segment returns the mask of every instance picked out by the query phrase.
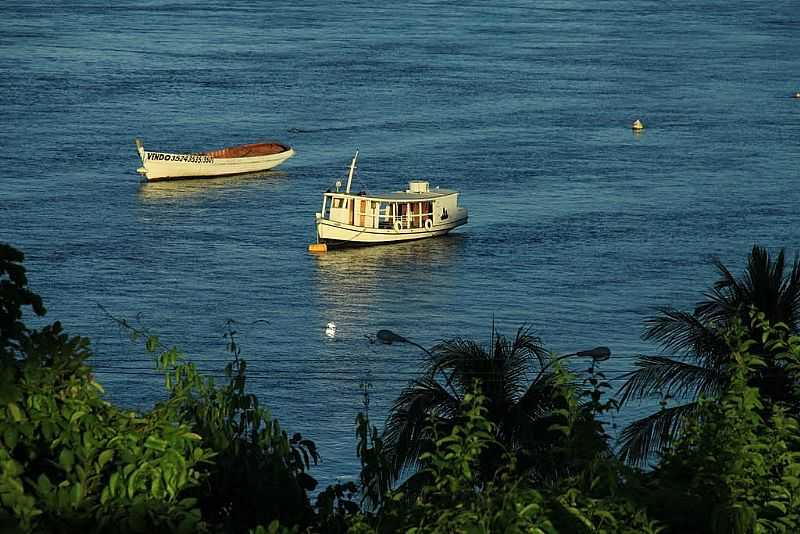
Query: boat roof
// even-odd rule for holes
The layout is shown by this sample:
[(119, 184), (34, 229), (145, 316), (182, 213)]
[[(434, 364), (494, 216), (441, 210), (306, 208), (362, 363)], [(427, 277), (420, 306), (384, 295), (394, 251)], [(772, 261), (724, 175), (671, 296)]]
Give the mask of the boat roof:
[(403, 191), (383, 193), (378, 193), (362, 192), (365, 194), (350, 192), (350, 193), (330, 191), (325, 193), (327, 194), (363, 198), (378, 199), (390, 201), (419, 201), (439, 198), (459, 193), (458, 191), (440, 188), (436, 188), (425, 192), (417, 192)]

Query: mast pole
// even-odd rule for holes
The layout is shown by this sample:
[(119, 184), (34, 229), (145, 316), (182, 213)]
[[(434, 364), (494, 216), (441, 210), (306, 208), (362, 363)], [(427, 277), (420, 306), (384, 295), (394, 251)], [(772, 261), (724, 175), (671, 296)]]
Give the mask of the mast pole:
[(346, 189), (345, 193), (348, 194), (350, 193), (352, 179), (353, 177), (354, 171), (356, 167), (356, 163), (359, 151), (357, 149), (350, 165), (348, 177)]

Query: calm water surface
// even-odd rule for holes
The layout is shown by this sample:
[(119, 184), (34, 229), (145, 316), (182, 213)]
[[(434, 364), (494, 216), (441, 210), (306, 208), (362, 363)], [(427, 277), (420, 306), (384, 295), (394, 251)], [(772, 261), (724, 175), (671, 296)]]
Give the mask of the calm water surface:
[[(325, 483), (357, 474), (352, 421), (361, 404), (360, 381), (373, 382), (371, 413), (379, 422), (393, 398), (418, 369), (420, 354), (409, 346), (377, 347), (366, 340), (380, 328), (391, 328), (426, 346), (456, 335), (488, 340), (492, 321), (507, 335), (526, 322), (558, 353), (608, 344), (615, 354), (605, 367), (612, 375), (630, 368), (633, 356), (657, 350), (639, 340), (643, 320), (658, 305), (690, 306), (715, 279), (708, 258), (717, 255), (739, 272), (752, 244), (799, 250), (800, 103), (788, 96), (800, 88), (800, 18), (795, 1), (753, 2), (700, 1), (691, 6), (653, 1), (564, 2), (459, 3), (403, 2), (386, 9), (369, 2), (275, 2), (256, 8), (244, 3), (138, 1), (66, 3), (3, 2), (0, 11), (0, 238), (26, 251), (32, 286), (45, 297), (51, 319), (61, 319), (70, 331), (92, 337), (100, 377), (114, 401), (144, 408), (163, 394), (142, 350), (126, 340), (97, 304), (119, 317), (139, 319), (168, 343), (179, 345), (211, 373), (223, 366), (225, 319), (268, 322), (238, 326), (243, 353), (250, 363), (253, 388), (287, 428), (317, 440), (324, 460), (314, 473)], [(396, 190), (415, 177), (460, 190), (471, 221), (451, 237), (403, 245), (308, 255), (320, 193), (341, 178), (356, 147), (362, 151), (355, 189)], [(294, 146), (298, 155), (275, 171), (244, 177), (142, 185), (136, 173), (135, 135), (153, 150), (196, 151), (275, 137)], [(627, 126), (638, 117), (650, 127), (637, 136)], [(621, 413), (623, 423), (650, 406)], [(327, 322), (337, 324), (335, 338), (324, 335)]]

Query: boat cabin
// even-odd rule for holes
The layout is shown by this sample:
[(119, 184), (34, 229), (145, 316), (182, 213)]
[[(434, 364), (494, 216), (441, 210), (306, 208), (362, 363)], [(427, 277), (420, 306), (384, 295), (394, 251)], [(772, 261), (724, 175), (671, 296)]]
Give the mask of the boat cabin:
[(436, 188), (431, 190), (428, 181), (415, 180), (410, 182), (407, 190), (375, 196), (366, 193), (326, 192), (323, 196), (321, 218), (348, 225), (366, 228), (403, 230), (420, 229), (430, 230), (434, 225), (447, 221), (450, 212), (456, 213), (458, 209), (458, 191)]

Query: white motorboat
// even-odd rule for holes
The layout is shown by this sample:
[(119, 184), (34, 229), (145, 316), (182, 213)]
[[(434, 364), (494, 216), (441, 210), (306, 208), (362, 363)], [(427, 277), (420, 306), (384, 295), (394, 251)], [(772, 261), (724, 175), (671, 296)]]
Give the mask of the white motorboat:
[[(466, 223), (468, 218), (467, 209), (458, 205), (459, 193), (450, 189), (431, 188), (428, 181), (412, 180), (405, 191), (378, 194), (362, 192), (352, 194), (350, 190), (358, 156), (357, 151), (350, 165), (346, 188), (340, 192), (341, 182), (337, 182), (335, 191), (329, 190), (323, 194), (322, 209), (316, 215), (317, 247), (356, 245), (371, 245), (413, 240), (443, 235)], [(312, 246), (310, 250), (319, 250)]]
[(186, 154), (146, 151), (141, 140), (135, 139), (136, 145), (143, 166), (136, 170), (150, 181), (185, 178), (220, 176), (255, 172), (271, 169), (296, 154), (291, 147), (275, 142), (240, 145), (206, 152)]

